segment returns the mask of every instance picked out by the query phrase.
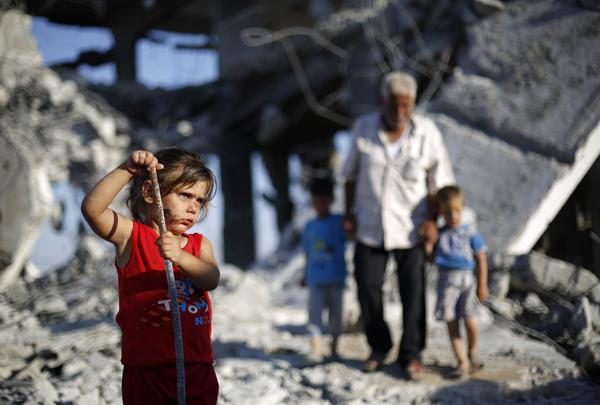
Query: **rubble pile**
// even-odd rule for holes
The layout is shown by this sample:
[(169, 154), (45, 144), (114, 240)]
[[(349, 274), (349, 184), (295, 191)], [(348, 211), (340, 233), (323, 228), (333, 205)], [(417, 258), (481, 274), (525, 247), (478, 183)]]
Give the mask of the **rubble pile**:
[(124, 159), (126, 149), (129, 145), (129, 121), (100, 97), (78, 86), (74, 81), (64, 80), (55, 72), (41, 65), (41, 59), (29, 28), (31, 18), (15, 10), (0, 10), (0, 110), (0, 161), (2, 165), (0, 209), (0, 290), (9, 287), (26, 262), (43, 223), (58, 207), (54, 206), (50, 183), (67, 182), (87, 189), (102, 176), (106, 167), (114, 167)]
[[(590, 271), (529, 251), (599, 153), (599, 99), (598, 14), (591, 2), (515, 1), (440, 2), (425, 15), (414, 1), (408, 9), (394, 1), (377, 1), (377, 7), (358, 13), (338, 13), (323, 21), (321, 32), (349, 48), (347, 81), (338, 98), (342, 106), (349, 96), (358, 101), (346, 111), (350, 116), (376, 107), (373, 90), (383, 62), (367, 35), (359, 41), (350, 41), (355, 30), (393, 29), (391, 39), (407, 33), (408, 64), (424, 69), (433, 80), (424, 92), (422, 108), (433, 114), (445, 137), (459, 182), (465, 186), (467, 197), (494, 252), (490, 257), (490, 299), (482, 311), (482, 354), (487, 366), (462, 383), (446, 379), (453, 362), (444, 325), (429, 317), (426, 378), (418, 383), (404, 381), (391, 355), (382, 371), (366, 375), (359, 369), (369, 350), (360, 329), (356, 293), (350, 276), (345, 298), (346, 334), (342, 337), (339, 359), (316, 365), (306, 364), (306, 292), (297, 285), (304, 262), (293, 241), (247, 271), (224, 264), (222, 282), (214, 294), (214, 344), (221, 403), (453, 403), (592, 402), (600, 393), (594, 381), (600, 374), (600, 282)], [(288, 133), (289, 126), (307, 122), (302, 114), (284, 116), (286, 102), (303, 100), (295, 77), (288, 72), (279, 76), (251, 76), (259, 88), (265, 79), (278, 95), (266, 103), (267, 93), (255, 98), (243, 97), (232, 81), (169, 92), (126, 85), (93, 88), (112, 101), (110, 105), (75, 74), (44, 68), (29, 30), (30, 18), (14, 10), (0, 14), (0, 162), (4, 171), (0, 179), (0, 368), (0, 403), (120, 403), (120, 336), (114, 320), (118, 298), (112, 255), (97, 238), (82, 231), (76, 256), (64, 267), (35, 280), (21, 273), (42, 223), (54, 211), (50, 183), (67, 182), (86, 188), (123, 159), (128, 148), (137, 145), (153, 149), (169, 142), (206, 152), (226, 128), (234, 133), (231, 143), (253, 132), (239, 122), (255, 129), (274, 115), (281, 122), (257, 132), (266, 139)], [(339, 84), (339, 68), (327, 58), (307, 63), (308, 71), (320, 71), (316, 85)], [(386, 317), (393, 326), (402, 318), (392, 270), (386, 288)], [(428, 269), (430, 310), (436, 269)], [(414, 30), (411, 18), (417, 19), (426, 37)], [(399, 327), (392, 329), (398, 342)], [(519, 60), (526, 53), (527, 64)]]
[[(497, 321), (493, 311), (482, 308), (481, 354), (487, 366), (466, 380), (457, 382), (446, 378), (454, 364), (444, 324), (433, 319), (433, 314), (429, 310), (428, 343), (424, 356), (426, 371), (424, 379), (418, 383), (406, 381), (394, 361), (395, 353), (391, 353), (382, 371), (366, 375), (359, 369), (369, 350), (364, 337), (356, 328), (358, 313), (354, 286), (350, 278), (344, 299), (346, 332), (341, 338), (340, 358), (316, 365), (306, 363), (304, 357), (308, 350), (308, 335), (305, 328), (307, 291), (298, 286), (304, 259), (296, 252), (278, 252), (290, 258), (284, 263), (279, 261), (276, 267), (264, 264), (246, 271), (229, 265), (222, 266), (222, 283), (212, 294), (214, 309), (213, 343), (220, 386), (219, 404), (255, 403), (418, 403), (429, 402), (455, 404), (479, 402), (507, 404), (527, 402), (562, 403), (573, 401), (590, 401), (597, 397), (600, 388), (582, 374), (579, 367), (554, 346), (511, 331), (510, 327)], [(76, 255), (65, 267), (34, 281), (20, 277), (11, 289), (0, 294), (0, 338), (4, 344), (0, 346), (0, 403), (107, 404), (120, 403), (120, 333), (114, 321), (117, 300), (116, 277), (111, 253), (96, 237), (90, 236), (82, 239)], [(386, 317), (393, 326), (401, 319), (401, 307), (391, 279), (386, 281)], [(516, 302), (512, 290), (502, 300), (532, 312), (541, 301), (530, 299)], [(434, 296), (435, 272), (430, 268), (428, 298), (431, 304)], [(393, 328), (394, 340), (398, 342), (399, 328)]]
[(81, 239), (78, 253), (67, 266), (38, 279), (27, 282), (24, 278), (19, 278), (10, 288), (0, 295), (0, 346), (0, 373), (1, 377), (0, 402), (11, 403), (75, 404), (120, 403), (120, 334), (114, 321), (118, 300), (116, 286), (116, 274), (104, 247), (95, 236), (88, 236)]
[(589, 376), (596, 380), (600, 379), (600, 280), (590, 271), (536, 252), (527, 255), (519, 256), (493, 255), (490, 259), (490, 292), (492, 296), (488, 304), (491, 309), (502, 318), (516, 322), (527, 329), (521, 330), (536, 338), (540, 338), (558, 344), (566, 354), (576, 361)]

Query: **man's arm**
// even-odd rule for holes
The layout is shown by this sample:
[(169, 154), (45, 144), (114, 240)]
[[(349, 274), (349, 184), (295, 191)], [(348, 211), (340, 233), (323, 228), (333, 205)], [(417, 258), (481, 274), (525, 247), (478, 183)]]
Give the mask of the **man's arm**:
[(437, 218), (439, 214), (438, 210), (437, 199), (435, 195), (427, 195), (427, 206), (428, 210), (427, 217), (420, 227), (419, 232), (424, 244), (425, 252), (428, 258), (433, 254), (433, 247), (438, 238)]
[(428, 152), (429, 167), (426, 173), (426, 187), (428, 191), (427, 200), (427, 207), (428, 209), (427, 218), (422, 225), (419, 232), (425, 244), (426, 250), (430, 250), (437, 240), (438, 236), (437, 221), (439, 214), (439, 208), (437, 202), (436, 194), (439, 189), (455, 182), (453, 170), (443, 138), (437, 127), (433, 123), (429, 130), (428, 138), (429, 143)]
[(355, 190), (356, 183), (353, 181), (346, 181), (344, 185), (345, 197), (345, 212), (343, 222), (343, 228), (346, 233), (349, 240), (353, 240), (355, 238), (356, 228), (356, 220), (355, 215), (353, 209), (354, 206)]

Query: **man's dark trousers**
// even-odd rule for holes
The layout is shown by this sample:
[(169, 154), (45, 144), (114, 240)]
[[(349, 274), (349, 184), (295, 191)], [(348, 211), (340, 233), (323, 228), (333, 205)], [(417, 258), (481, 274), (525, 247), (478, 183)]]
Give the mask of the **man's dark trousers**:
[(355, 267), (354, 273), (357, 284), (359, 301), (363, 323), (368, 342), (374, 352), (385, 354), (392, 348), (392, 343), (389, 328), (384, 319), (384, 314), (382, 298), (387, 259), (390, 254), (394, 257), (397, 267), (399, 290), (402, 304), (403, 322), (403, 330), (398, 359), (399, 364), (404, 368), (411, 359), (421, 360), (420, 355), (425, 346), (426, 322), (424, 280), (424, 254), (421, 246), (405, 249), (395, 249), (388, 252), (382, 248), (373, 248), (357, 242), (355, 249), (354, 261)]

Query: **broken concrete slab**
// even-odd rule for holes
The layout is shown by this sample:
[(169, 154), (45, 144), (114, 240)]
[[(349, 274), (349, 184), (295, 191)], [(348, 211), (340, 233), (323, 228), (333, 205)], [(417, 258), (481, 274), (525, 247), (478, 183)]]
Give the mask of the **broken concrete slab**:
[(459, 57), (458, 66), (441, 96), (435, 100), (436, 110), (440, 109), (484, 130), (490, 135), (503, 139), (516, 146), (567, 162), (574, 162), (578, 151), (596, 125), (600, 111), (600, 49), (595, 45), (600, 37), (600, 15), (567, 2), (559, 4), (549, 1), (532, 2), (517, 1), (507, 4), (506, 11), (482, 20), (467, 30), (467, 45)]
[(522, 308), (512, 300), (504, 298), (497, 298), (494, 296), (490, 296), (487, 301), (486, 304), (494, 313), (499, 315), (504, 318), (509, 320), (513, 320), (518, 315), (522, 312)]
[(50, 183), (54, 181), (74, 181), (86, 186), (98, 179), (108, 168), (116, 166), (123, 160), (130, 138), (124, 134), (128, 129), (128, 120), (97, 96), (79, 87), (74, 81), (61, 79), (55, 72), (40, 66), (41, 59), (29, 28), (30, 18), (14, 9), (0, 15), (0, 76), (2, 84), (2, 93), (6, 95), (0, 122), (0, 163), (4, 171), (0, 183), (0, 291), (12, 284), (27, 262), (32, 248), (38, 237), (42, 224), (51, 215), (53, 198)]
[(499, 0), (474, 0), (471, 2), (474, 10), (478, 15), (482, 17), (486, 17), (497, 12), (502, 11), (506, 8), (503, 2)]
[(67, 305), (64, 298), (60, 296), (56, 295), (52, 296), (52, 295), (39, 300), (34, 303), (34, 313), (39, 317), (49, 317), (61, 315), (66, 313), (68, 309)]
[(591, 342), (583, 342), (578, 345), (574, 352), (576, 358), (578, 362), (586, 372), (590, 375), (595, 376), (600, 375), (600, 340), (596, 339), (595, 341)]
[(0, 290), (4, 289), (15, 281), (28, 259), (39, 232), (45, 219), (49, 216), (51, 210), (52, 196), (49, 180), (43, 166), (42, 147), (33, 137), (28, 138), (15, 128), (10, 128), (0, 123), (0, 161), (4, 169), (3, 175), (0, 181), (0, 225), (0, 252), (2, 259), (0, 275)]
[(511, 287), (519, 291), (544, 293), (549, 292), (568, 300), (572, 300), (585, 295), (593, 288), (597, 286), (600, 282), (594, 274), (587, 270), (557, 259), (554, 259), (537, 252), (533, 252), (528, 255), (521, 256), (511, 271)]
[(461, 123), (446, 115), (435, 114), (431, 116), (444, 136), (457, 181), (465, 190), (467, 205), (476, 212), (478, 226), (484, 237), (491, 252), (507, 252), (511, 242), (523, 231), (524, 225), (535, 212), (547, 191), (568, 168), (539, 154), (526, 153), (502, 141), (491, 138), (485, 134)]
[(592, 303), (598, 305), (600, 305), (600, 284), (597, 285), (591, 288), (591, 290), (587, 293), (587, 297), (590, 301)]
[[(508, 190), (514, 200), (506, 204), (476, 205), (478, 214), (487, 220), (493, 217), (503, 219), (502, 223), (494, 224), (493, 246), (507, 253), (518, 254), (528, 253), (600, 153), (600, 48), (594, 45), (600, 38), (600, 16), (573, 3), (535, 2), (515, 1), (506, 4), (506, 9), (469, 26), (467, 30), (467, 44), (458, 57), (457, 66), (441, 92), (428, 106), (428, 110), (452, 117), (458, 124), (444, 133), (459, 180), (473, 194), (489, 193), (501, 199)], [(482, 147), (479, 156), (455, 152), (470, 145), (455, 143), (453, 132), (473, 132), (484, 144), (494, 137), (523, 156), (535, 155), (546, 161), (534, 168), (535, 177), (513, 176), (512, 158), (502, 164), (503, 147)], [(470, 185), (471, 178), (477, 178), (488, 175), (491, 182)], [(475, 159), (476, 164), (467, 163), (465, 159)], [(522, 206), (527, 215), (520, 218)], [(519, 218), (513, 218), (516, 206)], [(500, 234), (496, 235), (496, 225), (500, 226)]]
[(524, 311), (528, 312), (537, 316), (543, 316), (549, 313), (549, 309), (545, 303), (541, 299), (537, 294), (529, 292), (525, 297), (520, 303)]
[(490, 270), (488, 277), (488, 284), (490, 295), (491, 295), (499, 299), (505, 298), (509, 290), (510, 286), (510, 271)]
[(587, 341), (592, 336), (593, 330), (591, 309), (589, 301), (584, 296), (583, 298), (578, 299), (573, 310), (571, 319), (569, 323), (569, 327), (577, 337), (580, 340)]
[(37, 45), (34, 39), (31, 35), (31, 17), (16, 10), (2, 10), (0, 17), (0, 58), (3, 63), (0, 63), (0, 75), (3, 79), (2, 84), (3, 88), (12, 88), (18, 81), (18, 70), (13, 67), (17, 66), (25, 66), (32, 67), (41, 66), (42, 62), (42, 58), (38, 51)]

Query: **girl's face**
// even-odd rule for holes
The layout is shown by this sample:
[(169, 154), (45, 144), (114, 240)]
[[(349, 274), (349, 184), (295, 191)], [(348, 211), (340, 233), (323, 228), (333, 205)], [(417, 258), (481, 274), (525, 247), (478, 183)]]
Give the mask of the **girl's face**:
[(462, 218), (463, 202), (461, 199), (451, 199), (442, 209), (442, 214), (444, 218), (447, 225), (453, 228), (459, 226), (461, 223)]
[(200, 181), (188, 186), (180, 187), (163, 197), (163, 207), (165, 210), (165, 217), (168, 230), (176, 235), (184, 233), (196, 223), (203, 207), (206, 205), (206, 196), (208, 185), (207, 181)]

